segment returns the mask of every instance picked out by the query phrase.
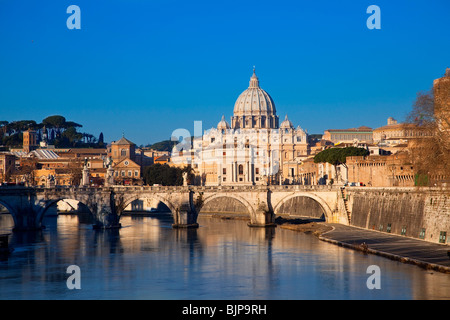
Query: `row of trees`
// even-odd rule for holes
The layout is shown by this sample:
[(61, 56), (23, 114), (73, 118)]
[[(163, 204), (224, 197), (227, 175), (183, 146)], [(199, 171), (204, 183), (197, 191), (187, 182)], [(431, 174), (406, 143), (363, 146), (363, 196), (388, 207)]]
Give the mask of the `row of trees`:
[(55, 145), (57, 147), (104, 147), (103, 133), (101, 133), (98, 139), (93, 135), (88, 133), (78, 132), (77, 128), (81, 128), (82, 125), (72, 121), (67, 121), (65, 117), (58, 115), (55, 115), (44, 118), (40, 124), (33, 120), (23, 120), (10, 122), (6, 121), (0, 121), (0, 144), (9, 147), (18, 147), (22, 145), (23, 141), (23, 132), (29, 129), (35, 130), (37, 131), (39, 140), (45, 136), (48, 142)]
[(148, 185), (152, 185), (157, 184), (164, 186), (179, 186), (183, 185), (183, 174), (186, 172), (188, 175), (188, 183), (190, 184), (194, 181), (195, 177), (192, 167), (188, 166), (184, 168), (173, 167), (166, 164), (161, 164), (157, 163), (150, 166), (145, 167), (143, 171), (143, 175), (144, 183)]

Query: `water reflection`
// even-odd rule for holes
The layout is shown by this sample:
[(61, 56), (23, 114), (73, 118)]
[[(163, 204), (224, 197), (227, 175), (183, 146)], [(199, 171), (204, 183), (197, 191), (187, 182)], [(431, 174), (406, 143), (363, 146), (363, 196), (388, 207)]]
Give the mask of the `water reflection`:
[[(450, 277), (444, 274), (428, 272), (417, 267), (403, 264), (372, 255), (366, 255), (320, 241), (314, 236), (279, 228), (249, 228), (245, 221), (208, 218), (199, 218), (200, 227), (196, 229), (175, 229), (171, 227), (173, 220), (169, 214), (156, 217), (129, 216), (121, 218), (122, 228), (109, 230), (93, 230), (90, 220), (76, 215), (62, 215), (45, 218), (46, 229), (38, 232), (14, 233), (9, 240), (16, 251), (5, 261), (0, 262), (0, 299), (338, 299), (448, 299), (450, 295)], [(380, 266), (382, 273), (382, 290), (370, 290), (366, 288), (367, 267), (373, 264)], [(68, 290), (66, 286), (66, 268), (74, 263), (81, 268), (81, 290)], [(7, 215), (1, 214), (0, 221), (2, 230), (12, 227)]]

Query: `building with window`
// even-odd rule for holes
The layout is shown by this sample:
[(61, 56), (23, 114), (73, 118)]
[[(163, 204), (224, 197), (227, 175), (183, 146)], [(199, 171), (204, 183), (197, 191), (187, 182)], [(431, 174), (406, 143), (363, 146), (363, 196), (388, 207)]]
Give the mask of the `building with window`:
[(14, 154), (7, 152), (4, 152), (0, 153), (0, 183), (7, 182), (9, 181), (9, 179), (14, 172), (15, 168), (15, 160), (16, 158)]
[(230, 125), (223, 116), (217, 127), (207, 130), (202, 137), (195, 137), (192, 142), (192, 146), (175, 146), (172, 152), (171, 161), (175, 164), (190, 164), (194, 169), (202, 185), (245, 185), (279, 183), (287, 180), (291, 182), (299, 178), (297, 163), (310, 155), (307, 132), (298, 126), (294, 127), (287, 115), (280, 125), (274, 101), (268, 93), (260, 87), (258, 78), (253, 69), (253, 74), (250, 79), (249, 87), (240, 94), (235, 103)]
[(366, 126), (362, 126), (357, 128), (343, 129), (331, 129), (325, 130), (322, 139), (331, 142), (335, 144), (342, 143), (347, 143), (360, 142), (371, 143), (373, 140), (373, 129)]
[(117, 141), (113, 141), (108, 147), (108, 156), (112, 161), (112, 167), (114, 170), (114, 179), (117, 184), (129, 185), (142, 184), (141, 174), (142, 168), (141, 166), (142, 162), (142, 153), (136, 153), (136, 145), (132, 142), (124, 137), (123, 137)]

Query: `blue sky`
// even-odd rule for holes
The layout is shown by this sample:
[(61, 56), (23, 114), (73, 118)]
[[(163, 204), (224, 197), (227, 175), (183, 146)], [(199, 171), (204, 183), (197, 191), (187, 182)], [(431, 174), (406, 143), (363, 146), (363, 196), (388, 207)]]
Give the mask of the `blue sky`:
[[(450, 0), (386, 1), (375, 0), (307, 1), (242, 1), (108, 0), (34, 1), (0, 0), (0, 120), (14, 121), (23, 119), (40, 121), (50, 115), (59, 114), (84, 125), (81, 131), (97, 135), (103, 131), (106, 141), (118, 140), (123, 134), (138, 145), (168, 139), (176, 128), (185, 128), (192, 132), (194, 121), (202, 120), (204, 130), (217, 125), (223, 114), (229, 121), (237, 96), (247, 88), (254, 64), (262, 88), (272, 96), (281, 120), (287, 114), (293, 123), (307, 129), (309, 133), (323, 133), (325, 129), (365, 126), (380, 127), (391, 116), (401, 121), (409, 111), (418, 91), (431, 89), (433, 79), (441, 77), (450, 65)], [(381, 8), (381, 30), (371, 30), (366, 27), (367, 7), (374, 4)], [(68, 5), (79, 5), (81, 12), (81, 30), (69, 30), (66, 25)]]

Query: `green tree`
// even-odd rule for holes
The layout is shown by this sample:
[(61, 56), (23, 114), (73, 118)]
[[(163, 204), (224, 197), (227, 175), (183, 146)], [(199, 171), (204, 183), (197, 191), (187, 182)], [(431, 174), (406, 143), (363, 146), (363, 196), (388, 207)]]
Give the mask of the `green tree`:
[(314, 163), (329, 163), (333, 165), (335, 169), (336, 175), (337, 180), (337, 166), (342, 165), (347, 168), (346, 163), (346, 158), (352, 156), (366, 156), (370, 154), (369, 151), (363, 148), (351, 147), (347, 147), (345, 148), (329, 148), (322, 151), (317, 154), (314, 158)]
[(66, 122), (66, 121), (65, 117), (58, 115), (53, 115), (43, 119), (42, 124), (43, 124), (47, 127), (54, 128), (58, 130), (64, 127)]
[(98, 146), (100, 147), (104, 147), (105, 145), (104, 141), (104, 137), (103, 132), (101, 132), (98, 139)]
[(147, 185), (159, 184), (165, 186), (178, 186), (183, 184), (183, 176), (182, 178), (183, 169), (175, 167), (172, 167), (166, 164), (158, 164), (158, 163), (144, 168), (143, 176), (144, 180)]

